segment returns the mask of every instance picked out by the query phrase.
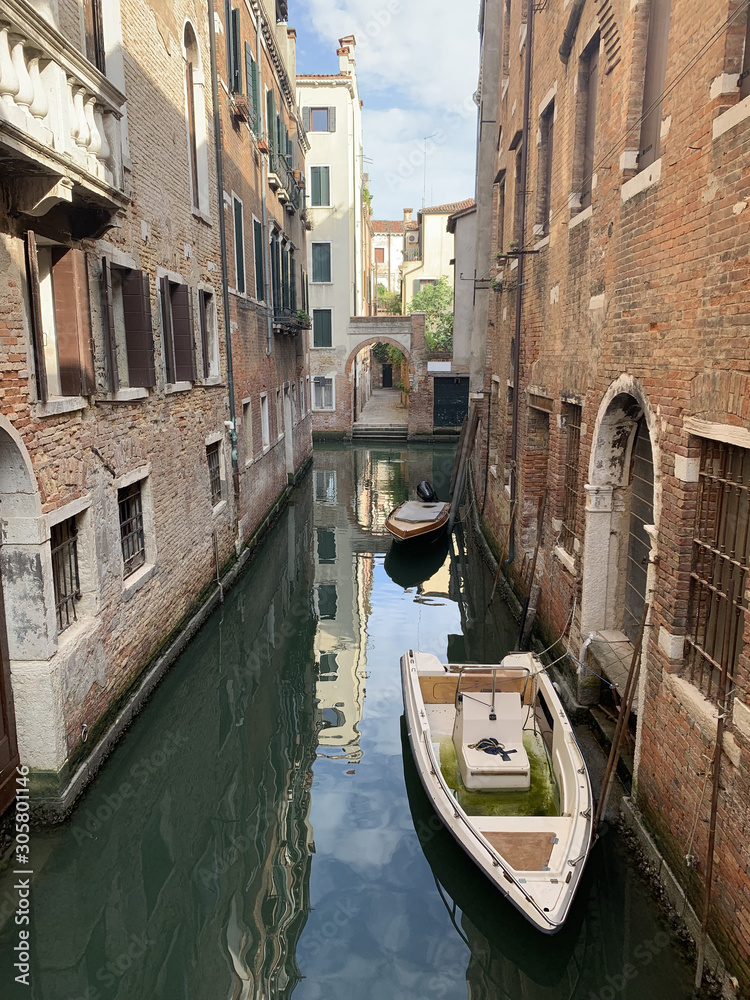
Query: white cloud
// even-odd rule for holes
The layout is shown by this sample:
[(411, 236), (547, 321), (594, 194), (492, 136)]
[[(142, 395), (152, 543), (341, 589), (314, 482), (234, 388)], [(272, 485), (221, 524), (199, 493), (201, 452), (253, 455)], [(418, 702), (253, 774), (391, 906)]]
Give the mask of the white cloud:
[(435, 135), (428, 145), (426, 201), (435, 204), (458, 200), (473, 195), (476, 133), (476, 107), (471, 99), (478, 82), (478, 0), (470, 4), (435, 0), (310, 0), (304, 5), (291, 3), (290, 20), (301, 34), (315, 34), (326, 55), (335, 50), (340, 37), (353, 33), (358, 41), (355, 53), (361, 98), (364, 102), (364, 138), (366, 155), (374, 162), (368, 164), (376, 218), (400, 218), (402, 206), (422, 207), (424, 136)]

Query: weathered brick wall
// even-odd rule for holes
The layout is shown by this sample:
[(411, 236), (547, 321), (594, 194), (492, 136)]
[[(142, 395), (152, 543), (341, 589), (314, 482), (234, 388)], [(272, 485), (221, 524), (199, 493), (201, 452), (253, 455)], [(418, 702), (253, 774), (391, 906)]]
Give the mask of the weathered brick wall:
[[(738, 71), (737, 25), (704, 48), (704, 42), (737, 6), (716, 0), (707, 7), (692, 1), (672, 7), (658, 168), (636, 172), (647, 28), (648, 4), (626, 5), (614, 9), (621, 58), (613, 66), (601, 47), (592, 208), (583, 214), (568, 200), (579, 151), (575, 144), (579, 57), (599, 26), (595, 9), (585, 6), (567, 65), (557, 53), (569, 12), (547, 8), (535, 17), (526, 246), (538, 252), (526, 256), (521, 324), (518, 497), (515, 574), (534, 535), (537, 497), (544, 484), (549, 490), (539, 569), (541, 622), (552, 636), (560, 634), (576, 601), (571, 646), (576, 649), (581, 638), (583, 584), (596, 559), (593, 550), (586, 565), (585, 483), (620, 477), (627, 483), (630, 468), (607, 468), (615, 458), (602, 444), (600, 423), (616, 381), (646, 416), (654, 456), (656, 541), (652, 553), (652, 611), (646, 655), (647, 692), (639, 720), (638, 799), (662, 847), (698, 909), (702, 906), (709, 793), (701, 806), (694, 849), (700, 868), (688, 871), (682, 858), (694, 819), (713, 738), (696, 701), (676, 699), (665, 671), (682, 674), (683, 659), (666, 660), (658, 639), (675, 651), (687, 629), (696, 486), (675, 476), (675, 459), (697, 458), (701, 443), (682, 424), (687, 416), (748, 431), (747, 340), (750, 325), (747, 210), (750, 199), (750, 117), (740, 115), (722, 134), (715, 120), (738, 102), (736, 88), (721, 77)], [(750, 916), (746, 839), (750, 788), (750, 734), (735, 720), (731, 723), (732, 756), (724, 758), (715, 890), (711, 930), (746, 989), (750, 984), (748, 920)], [(513, 230), (515, 154), (507, 148), (523, 121), (523, 61), (520, 5), (511, 6), (509, 83), (501, 102), (502, 137), (496, 168), (505, 170), (505, 220), (496, 218), (502, 199), (496, 191), (493, 227), (508, 249)], [(494, 269), (503, 287), (491, 296), (485, 388), (495, 375), (502, 393), (512, 373), (517, 267), (507, 260)], [(575, 551), (569, 565), (556, 556), (564, 499), (566, 432), (562, 418), (566, 400), (582, 402)], [(497, 446), (497, 475), (490, 474), (484, 521), (499, 546), (504, 538), (510, 510), (504, 486), (509, 471), (510, 407), (497, 406), (492, 429), (506, 442)], [(555, 101), (550, 237), (532, 236), (539, 181), (538, 114), (551, 95)], [(552, 400), (546, 470), (536, 420), (530, 419), (530, 390)], [(735, 696), (746, 705), (750, 683), (746, 650), (738, 666)], [(484, 437), (473, 453), (476, 483), (484, 482)], [(628, 544), (619, 528), (616, 545)]]

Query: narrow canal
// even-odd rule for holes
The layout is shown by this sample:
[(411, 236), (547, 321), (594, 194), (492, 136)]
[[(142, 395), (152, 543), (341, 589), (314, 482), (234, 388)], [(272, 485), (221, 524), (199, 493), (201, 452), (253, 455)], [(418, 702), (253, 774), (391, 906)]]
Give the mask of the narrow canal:
[[(515, 624), (499, 599), (485, 612), (492, 579), (460, 539), (419, 567), (394, 557), (383, 527), (385, 514), (424, 478), (446, 493), (453, 453), (448, 447), (326, 446), (316, 449), (314, 467), (245, 576), (176, 664), (65, 825), (32, 838), (31, 985), (10, 993), (42, 1000), (282, 1000), (435, 1000), (675, 998), (690, 997), (691, 973), (615, 832), (597, 844), (569, 923), (554, 939), (538, 935), (490, 889), (440, 826), (424, 798), (402, 735), (399, 657), (409, 646), (455, 660), (497, 661), (514, 642)], [(13, 985), (12, 956), (18, 933), (8, 916), (12, 874), (0, 876), (0, 982)]]

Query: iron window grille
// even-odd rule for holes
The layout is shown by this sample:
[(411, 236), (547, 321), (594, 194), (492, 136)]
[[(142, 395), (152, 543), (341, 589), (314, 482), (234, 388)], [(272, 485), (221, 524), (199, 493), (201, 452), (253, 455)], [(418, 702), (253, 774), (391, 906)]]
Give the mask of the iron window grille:
[(208, 446), (206, 450), (209, 471), (210, 489), (212, 506), (216, 507), (222, 501), (222, 490), (221, 471), (219, 449), (219, 443), (217, 442)]
[(62, 632), (77, 620), (76, 603), (81, 597), (79, 574), (77, 544), (77, 526), (73, 517), (51, 527), (51, 548), (57, 627), (58, 634)]
[(562, 533), (563, 549), (572, 555), (574, 551), (576, 517), (577, 515), (579, 496), (578, 489), (581, 421), (582, 407), (576, 404), (564, 404), (564, 414), (566, 421), (567, 439), (565, 463), (564, 498)]
[(140, 481), (118, 490), (118, 499), (121, 539), (124, 568), (124, 577), (129, 576), (145, 563), (145, 540), (141, 488)]
[(698, 497), (693, 545), (693, 557), (688, 636), (688, 672), (690, 681), (708, 698), (716, 700), (719, 695), (721, 670), (727, 668), (727, 691), (731, 689), (743, 642), (744, 615), (746, 610), (745, 593), (750, 556), (750, 451), (724, 443), (707, 440), (703, 442), (700, 465)]

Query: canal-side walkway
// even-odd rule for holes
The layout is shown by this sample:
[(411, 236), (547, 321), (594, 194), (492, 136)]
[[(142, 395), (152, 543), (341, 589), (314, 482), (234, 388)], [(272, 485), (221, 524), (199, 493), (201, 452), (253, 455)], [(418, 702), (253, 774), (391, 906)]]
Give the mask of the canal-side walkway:
[(353, 426), (353, 437), (376, 437), (380, 436), (393, 437), (406, 437), (408, 425), (408, 408), (401, 405), (401, 391), (395, 388), (382, 388), (373, 390), (370, 398), (362, 409)]

